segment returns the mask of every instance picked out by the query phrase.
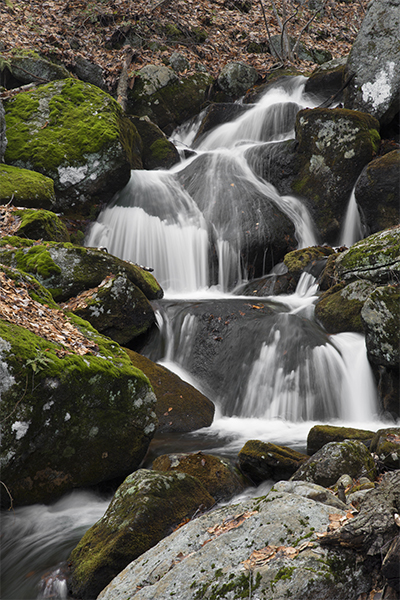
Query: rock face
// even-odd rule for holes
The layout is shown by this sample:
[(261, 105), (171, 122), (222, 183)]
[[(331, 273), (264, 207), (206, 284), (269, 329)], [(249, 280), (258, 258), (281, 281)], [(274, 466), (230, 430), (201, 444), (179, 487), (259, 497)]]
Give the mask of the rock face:
[(192, 516), (200, 507), (209, 508), (214, 504), (214, 500), (197, 479), (187, 474), (174, 472), (162, 473), (141, 469), (127, 477), (115, 494), (104, 516), (88, 530), (70, 556), (71, 570), (69, 588), (73, 596), (85, 599), (95, 598), (106, 585), (133, 560), (141, 555), (167, 535), (184, 519)]
[[(2, 477), (10, 491), (16, 505), (50, 501), (74, 487), (88, 486), (117, 477), (122, 477), (138, 467), (146, 452), (157, 425), (154, 409), (156, 400), (149, 382), (142, 372), (134, 368), (128, 357), (117, 344), (99, 334), (87, 323), (75, 317), (68, 318), (55, 309), (45, 290), (38, 294), (33, 286), (25, 283), (25, 276), (14, 271), (11, 279), (5, 279), (1, 284), (15, 295), (15, 303), (25, 294), (23, 302), (30, 321), (26, 326), (15, 324), (16, 316), (12, 316), (12, 322), (0, 320), (0, 369), (1, 419), (3, 423), (3, 444), (1, 454)], [(7, 305), (1, 309), (6, 320)], [(37, 281), (35, 287), (43, 290)]]
[(399, 0), (376, 0), (369, 5), (357, 37), (353, 45), (348, 59), (346, 72), (347, 76), (355, 75), (345, 92), (345, 106), (352, 109), (359, 110), (372, 114), (383, 124), (390, 123), (399, 111), (398, 99), (400, 92), (400, 74), (398, 68), (400, 60), (400, 49), (398, 45), (398, 33), (400, 26)]
[(400, 307), (400, 285), (395, 286), (390, 285), (382, 287), (378, 287), (369, 297), (362, 309), (361, 314), (366, 334), (366, 342), (369, 360), (377, 364), (389, 367), (398, 367), (400, 359), (399, 337)]
[(5, 106), (7, 126), (9, 133), (5, 159), (8, 164), (37, 171), (53, 179), (57, 195), (57, 208), (65, 210), (77, 203), (81, 205), (90, 200), (109, 201), (115, 192), (123, 187), (129, 179), (130, 169), (141, 165), (140, 155), (137, 149), (140, 139), (134, 126), (123, 114), (120, 105), (107, 94), (95, 86), (72, 79), (62, 79), (20, 94), (6, 101)]
[(362, 442), (346, 440), (342, 442), (331, 442), (327, 444), (301, 465), (294, 475), (290, 479), (294, 481), (306, 481), (327, 487), (335, 484), (341, 475), (347, 474), (354, 478), (365, 476), (373, 480), (376, 474), (376, 468), (374, 462), (370, 453)]
[(263, 481), (270, 479), (283, 479), (288, 478), (295, 473), (301, 464), (307, 460), (307, 456), (289, 448), (270, 443), (266, 443), (256, 440), (249, 440), (240, 451), (238, 457), (239, 466), (242, 472), (248, 477), (257, 485)]
[(161, 365), (155, 363), (142, 355), (127, 349), (128, 354), (134, 366), (143, 371), (150, 381), (157, 398), (155, 410), (158, 420), (158, 429), (159, 433), (172, 432), (187, 432), (210, 426), (213, 420), (215, 410), (215, 406), (210, 400), (194, 387)]
[(355, 193), (357, 203), (361, 211), (362, 220), (368, 232), (373, 233), (380, 231), (399, 224), (400, 217), (399, 212), (400, 167), (400, 150), (394, 150), (372, 161), (365, 167), (356, 184)]
[[(320, 598), (327, 600), (346, 600), (356, 597), (370, 586), (370, 574), (363, 564), (356, 561), (356, 555), (353, 551), (324, 549), (313, 539), (313, 533), (326, 531), (330, 513), (346, 514), (340, 510), (294, 493), (271, 491), (267, 496), (217, 510), (191, 521), (128, 566), (99, 594), (99, 600), (109, 600), (117, 598), (129, 598), (136, 600), (173, 597), (178, 600), (194, 600), (220, 598), (228, 599), (241, 597), (285, 599), (291, 596), (297, 600)], [(282, 546), (282, 537), (286, 540), (287, 546)]]
[(8, 203), (12, 198), (15, 205), (31, 208), (35, 208), (52, 209), (56, 204), (56, 199), (54, 189), (54, 184), (52, 179), (41, 174), (27, 169), (22, 169), (8, 165), (0, 164), (0, 202), (4, 204)]

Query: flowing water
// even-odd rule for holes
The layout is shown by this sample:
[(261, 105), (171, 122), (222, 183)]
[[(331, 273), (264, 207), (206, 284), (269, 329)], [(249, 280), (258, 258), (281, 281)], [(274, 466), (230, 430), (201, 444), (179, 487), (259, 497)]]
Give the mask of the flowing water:
[[(280, 195), (272, 185), (258, 176), (247, 159), (250, 151), (258, 146), (293, 138), (295, 115), (300, 108), (314, 105), (303, 93), (305, 78), (292, 78), (284, 87), (277, 87), (266, 93), (255, 106), (241, 107), (239, 118), (197, 138), (199, 119), (174, 133), (174, 141), (182, 147), (192, 146), (196, 153), (169, 171), (133, 171), (130, 182), (100, 215), (86, 242), (86, 246), (105, 246), (111, 254), (154, 269), (154, 273), (165, 292), (165, 298), (155, 304), (158, 328), (143, 353), (166, 366), (204, 391), (216, 404), (216, 415), (211, 427), (183, 436), (160, 437), (154, 441), (149, 457), (169, 451), (206, 451), (234, 457), (248, 438), (269, 441), (304, 450), (308, 431), (317, 422), (344, 424), (376, 430), (381, 425), (377, 417), (376, 392), (366, 354), (363, 336), (351, 332), (328, 336), (313, 319), (317, 287), (311, 275), (303, 275), (295, 293), (289, 296), (260, 298), (237, 296), (235, 289), (251, 278), (279, 268), (269, 247), (259, 254), (262, 241), (273, 236), (271, 224), (277, 211), (292, 223), (299, 248), (316, 244), (318, 234), (306, 209), (298, 198)], [(2, 570), (4, 599), (66, 598), (62, 565), (87, 528), (104, 513), (109, 500), (87, 492), (75, 491), (51, 506), (38, 505), (17, 509), (2, 516)], [(357, 208), (352, 198), (341, 243), (352, 244), (362, 235), (357, 220)], [(212, 340), (215, 352), (211, 357), (207, 352), (207, 340)], [(206, 328), (209, 322), (214, 323), (216, 334)]]

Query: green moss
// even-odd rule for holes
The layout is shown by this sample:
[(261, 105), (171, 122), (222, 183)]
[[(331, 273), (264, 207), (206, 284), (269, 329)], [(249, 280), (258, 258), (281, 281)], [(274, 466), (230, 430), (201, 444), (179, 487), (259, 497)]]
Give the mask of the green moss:
[(162, 160), (167, 158), (171, 151), (170, 142), (165, 138), (160, 138), (151, 144), (150, 151), (154, 159), (158, 160)]
[(291, 578), (294, 571), (295, 571), (295, 567), (284, 567), (280, 568), (273, 581), (276, 582), (282, 580), (286, 580)]
[(299, 273), (303, 271), (307, 265), (331, 255), (335, 253), (332, 248), (323, 246), (316, 246), (314, 247), (305, 248), (293, 251), (285, 255), (284, 262), (290, 272), (295, 273)]
[(47, 249), (43, 246), (33, 246), (26, 252), (22, 250), (18, 250), (15, 255), (17, 267), (19, 269), (26, 272), (38, 275), (44, 279), (47, 279), (53, 275), (57, 275), (61, 274), (61, 268), (54, 263)]
[[(22, 169), (8, 165), (0, 164), (0, 202), (4, 203), (12, 198), (14, 199), (14, 204), (21, 206), (33, 206), (37, 205), (46, 208), (50, 208), (55, 201), (54, 184), (51, 179), (43, 175), (27, 169)], [(9, 137), (8, 130), (6, 135)]]
[(16, 213), (21, 219), (21, 224), (18, 230), (17, 235), (21, 237), (26, 237), (32, 239), (37, 239), (66, 242), (70, 240), (69, 235), (66, 227), (59, 217), (55, 213), (44, 210), (21, 210)]
[(373, 152), (377, 153), (378, 152), (381, 140), (381, 137), (379, 133), (376, 129), (370, 129), (369, 132), (373, 150)]

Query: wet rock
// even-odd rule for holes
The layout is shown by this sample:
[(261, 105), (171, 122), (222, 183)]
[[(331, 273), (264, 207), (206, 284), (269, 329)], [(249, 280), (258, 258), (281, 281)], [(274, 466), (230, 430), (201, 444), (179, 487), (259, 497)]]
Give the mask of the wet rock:
[(262, 442), (257, 440), (248, 440), (240, 451), (238, 457), (238, 461), (239, 467), (244, 474), (257, 485), (266, 480), (271, 479), (275, 480), (288, 478), (295, 473), (301, 464), (307, 460), (307, 456), (287, 447), (279, 446), (275, 444)]
[(151, 465), (154, 470), (169, 472), (179, 472), (188, 474), (198, 479), (213, 498), (217, 501), (229, 500), (235, 495), (243, 491), (245, 484), (245, 480), (238, 470), (226, 459), (201, 452), (190, 454), (172, 454), (159, 456)]
[(0, 203), (6, 204), (13, 198), (14, 205), (35, 208), (51, 209), (55, 207), (56, 203), (56, 199), (54, 189), (54, 183), (52, 179), (41, 174), (27, 169), (22, 169), (8, 165), (0, 164)]
[(334, 98), (336, 103), (342, 101), (342, 94), (340, 91), (345, 81), (344, 77), (345, 73), (345, 66), (347, 61), (347, 57), (340, 57), (326, 62), (315, 69), (307, 80), (304, 89), (305, 93), (315, 95), (318, 100), (325, 102)]
[(204, 115), (195, 137), (194, 140), (194, 147), (196, 147), (200, 141), (204, 138), (206, 134), (216, 127), (220, 125), (234, 120), (252, 108), (251, 106), (232, 103), (219, 102), (208, 106), (204, 109)]
[(106, 202), (129, 181), (130, 169), (142, 166), (138, 149), (139, 135), (131, 122), (125, 117), (119, 104), (110, 96), (95, 86), (73, 79), (62, 79), (19, 94), (5, 102), (8, 142), (5, 159), (9, 165), (37, 171), (53, 179), (57, 197), (57, 210), (66, 210), (75, 205), (82, 207), (91, 202)]
[(372, 439), (370, 448), (371, 452), (376, 453), (380, 461), (387, 470), (396, 470), (400, 469), (400, 427), (392, 427), (378, 430)]
[(345, 107), (369, 113), (376, 117), (383, 124), (390, 123), (399, 111), (398, 99), (400, 91), (400, 75), (397, 68), (400, 58), (400, 50), (397, 43), (400, 24), (399, 5), (397, 0), (377, 0), (369, 5), (356, 39), (353, 44), (347, 63), (346, 73), (347, 77), (355, 75), (345, 92)]
[(357, 182), (355, 189), (355, 194), (358, 206), (361, 210), (362, 220), (369, 233), (374, 233), (399, 224), (400, 217), (399, 212), (399, 198), (398, 191), (400, 188), (400, 150), (392, 150), (392, 151), (370, 162), (363, 170)]
[(163, 473), (141, 469), (127, 477), (115, 494), (104, 516), (88, 530), (70, 556), (71, 570), (69, 588), (72, 595), (84, 599), (94, 599), (106, 585), (133, 560), (154, 546), (172, 531), (182, 520), (190, 518), (199, 509), (209, 508), (214, 504), (214, 500), (197, 479), (187, 474), (178, 472)]
[(243, 62), (228, 62), (221, 71), (217, 79), (218, 85), (228, 96), (236, 99), (242, 95), (257, 82), (259, 75), (255, 68)]
[(158, 126), (153, 123), (146, 117), (139, 118), (134, 116), (129, 118), (137, 129), (142, 141), (142, 151), (141, 156), (144, 169), (158, 169), (156, 168), (168, 169), (180, 161), (178, 152), (173, 144), (165, 135)]
[(373, 480), (376, 474), (376, 468), (372, 457), (369, 451), (363, 443), (359, 441), (346, 440), (342, 442), (331, 442), (327, 444), (301, 465), (291, 478), (292, 481), (306, 481), (315, 483), (324, 487), (328, 487), (334, 484), (342, 474), (348, 474), (353, 478), (358, 478), (364, 475)]
[(362, 308), (361, 315), (366, 335), (366, 343), (369, 360), (374, 363), (388, 367), (398, 367), (400, 358), (399, 342), (400, 342), (399, 328), (400, 316), (400, 285), (388, 285), (379, 287), (372, 292)]
[(326, 443), (343, 441), (347, 439), (363, 441), (365, 443), (370, 442), (374, 435), (373, 431), (359, 429), (348, 427), (339, 427), (328, 425), (317, 425), (312, 427), (307, 436), (307, 454), (312, 455), (322, 448)]
[(290, 273), (294, 276), (300, 277), (301, 273), (304, 271), (312, 273), (314, 276), (318, 276), (324, 265), (327, 257), (334, 254), (334, 250), (327, 246), (315, 246), (306, 248), (298, 249), (286, 254), (283, 261)]
[(155, 363), (144, 356), (130, 350), (125, 349), (135, 367), (139, 368), (149, 378), (157, 399), (155, 410), (158, 420), (158, 429), (159, 433), (172, 432), (183, 432), (194, 431), (203, 427), (209, 427), (213, 420), (215, 409), (214, 404), (196, 388), (186, 382), (163, 366)]
[(69, 242), (70, 238), (67, 228), (58, 216), (52, 212), (44, 210), (27, 210), (16, 211), (16, 215), (21, 218), (21, 223), (16, 233), (17, 237), (27, 238), (35, 240), (41, 240), (61, 242)]

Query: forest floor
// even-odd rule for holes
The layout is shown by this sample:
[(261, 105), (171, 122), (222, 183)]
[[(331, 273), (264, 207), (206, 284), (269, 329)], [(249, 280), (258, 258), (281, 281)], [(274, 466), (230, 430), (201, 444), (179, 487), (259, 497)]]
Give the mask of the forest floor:
[[(148, 64), (167, 64), (172, 53), (177, 51), (186, 56), (190, 64), (189, 72), (202, 66), (215, 78), (228, 61), (242, 61), (254, 66), (263, 78), (281, 63), (268, 52), (268, 36), (266, 22), (270, 36), (282, 33), (277, 17), (289, 18), (284, 28), (295, 40), (303, 29), (300, 40), (309, 49), (329, 50), (334, 58), (346, 56), (349, 52), (365, 14), (367, 0), (349, 0), (342, 2), (335, 0), (85, 0), (0, 0), (0, 53), (6, 59), (16, 48), (33, 49), (72, 68), (78, 55), (101, 66), (110, 91), (115, 89), (124, 61), (129, 57), (131, 74)], [(284, 65), (293, 67), (306, 74), (316, 68), (314, 63), (296, 60)]]

